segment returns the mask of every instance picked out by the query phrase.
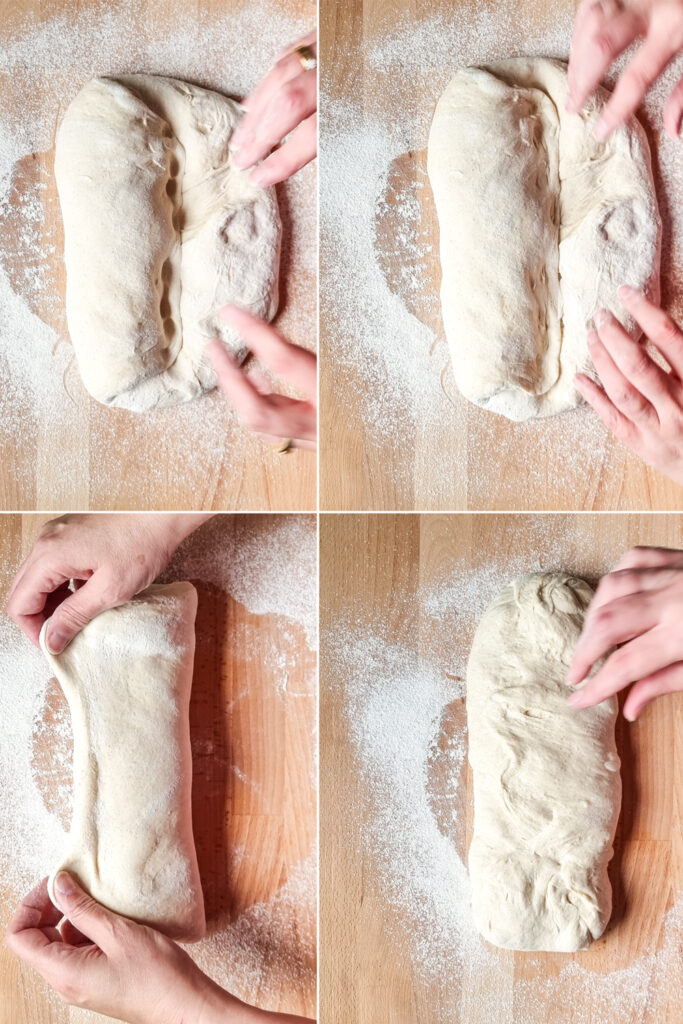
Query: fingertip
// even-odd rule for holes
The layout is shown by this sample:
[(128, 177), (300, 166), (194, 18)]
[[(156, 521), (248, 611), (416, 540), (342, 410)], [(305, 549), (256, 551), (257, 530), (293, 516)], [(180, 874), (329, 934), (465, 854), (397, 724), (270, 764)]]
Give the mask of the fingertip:
[(48, 627), (45, 640), (48, 652), (54, 656), (61, 655), (68, 644), (70, 638), (60, 630), (57, 626)]
[(614, 128), (604, 117), (600, 117), (594, 125), (594, 135), (597, 141), (601, 142), (605, 142), (613, 132)]

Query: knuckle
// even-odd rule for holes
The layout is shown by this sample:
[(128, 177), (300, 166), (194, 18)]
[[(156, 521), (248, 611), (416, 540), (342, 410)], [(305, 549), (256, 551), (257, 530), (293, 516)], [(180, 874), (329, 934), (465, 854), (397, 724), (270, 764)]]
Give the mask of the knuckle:
[(284, 111), (288, 113), (298, 113), (304, 105), (305, 101), (304, 91), (298, 83), (289, 81), (283, 85), (280, 95), (280, 103)]
[(680, 331), (678, 327), (666, 314), (662, 313), (659, 318), (659, 322), (657, 326), (658, 334), (665, 339), (670, 340), (678, 340), (680, 337)]
[(596, 35), (594, 39), (594, 44), (601, 56), (608, 57), (612, 56), (616, 48), (613, 40), (609, 34), (604, 30)]

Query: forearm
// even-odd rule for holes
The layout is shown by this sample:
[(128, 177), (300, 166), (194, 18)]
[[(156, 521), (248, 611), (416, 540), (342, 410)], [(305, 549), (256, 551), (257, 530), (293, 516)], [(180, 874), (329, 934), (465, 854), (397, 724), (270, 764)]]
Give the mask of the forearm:
[(193, 1016), (192, 1024), (316, 1024), (312, 1019), (293, 1015), (267, 1011), (248, 1005), (227, 992), (206, 977), (203, 994), (202, 1008), (198, 1016)]

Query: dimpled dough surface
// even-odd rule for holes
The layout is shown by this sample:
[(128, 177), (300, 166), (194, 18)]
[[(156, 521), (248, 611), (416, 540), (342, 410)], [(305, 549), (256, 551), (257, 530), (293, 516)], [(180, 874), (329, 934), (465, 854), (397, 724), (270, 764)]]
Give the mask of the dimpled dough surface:
[(190, 583), (151, 586), (126, 604), (102, 613), (89, 623), (59, 656), (52, 655), (45, 646), (46, 622), (40, 637), (42, 649), (70, 705), (74, 740), (73, 762), (74, 790), (72, 822), (64, 857), (49, 877), (48, 890), (52, 899), (55, 874), (63, 868), (71, 872), (95, 899), (117, 912), (150, 925), (176, 939), (193, 942), (205, 932), (204, 906), (192, 831), (191, 798), (192, 767), (189, 732), (189, 705), (195, 644), (194, 627), (198, 595)]
[(621, 799), (619, 762), (613, 734), (618, 702), (614, 697), (591, 709), (572, 710), (566, 702), (571, 689), (565, 677), (593, 591), (585, 582), (561, 572), (531, 575), (513, 582), (490, 604), (476, 631), (467, 668), (467, 714), (474, 793), (474, 824), (469, 856), (474, 921), (481, 934), (494, 945), (519, 950), (571, 952), (584, 948), (601, 935), (611, 915), (611, 889), (607, 872)]
[(203, 351), (207, 340), (219, 336), (237, 356), (245, 354), (237, 335), (216, 315), (220, 306), (233, 302), (264, 318), (273, 318), (277, 305), (280, 222), (274, 190), (257, 188), (232, 163), (228, 142), (241, 117), (241, 107), (225, 96), (174, 79), (135, 74), (114, 79), (98, 78), (88, 83), (70, 104), (57, 133), (55, 172), (64, 224), (67, 320), (82, 379), (89, 393), (102, 403), (139, 412), (192, 399), (215, 386), (215, 377)]
[(585, 341), (597, 309), (608, 308), (637, 338), (639, 331), (616, 297), (621, 284), (644, 288), (653, 299), (658, 300), (661, 226), (652, 179), (648, 144), (642, 128), (633, 117), (603, 144), (594, 139), (593, 128), (607, 94), (601, 89), (581, 114), (567, 114), (567, 66), (560, 61), (524, 58), (458, 71), (437, 103), (429, 137), (428, 168), (439, 220), (442, 275), (442, 313), (456, 384), (466, 399), (516, 421), (555, 414), (575, 406), (582, 401), (572, 382), (576, 372), (594, 373)]

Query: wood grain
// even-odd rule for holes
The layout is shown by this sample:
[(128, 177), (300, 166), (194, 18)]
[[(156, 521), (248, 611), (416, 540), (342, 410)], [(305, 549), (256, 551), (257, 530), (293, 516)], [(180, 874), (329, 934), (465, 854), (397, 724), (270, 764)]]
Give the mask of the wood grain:
[[(315, 907), (290, 903), (275, 915), (268, 930), (258, 924), (258, 903), (270, 903), (281, 889), (314, 854), (317, 816), (314, 777), (316, 706), (315, 659), (299, 626), (274, 615), (254, 615), (228, 594), (200, 580), (194, 580), (199, 596), (196, 630), (196, 648), (190, 718), (193, 758), (193, 824), (210, 936), (187, 950), (213, 967), (216, 980), (239, 975), (239, 966), (223, 962), (233, 948), (227, 931), (243, 914), (245, 924), (255, 912), (252, 937), (245, 932), (246, 947), (261, 940), (260, 969), (245, 968), (242, 997), (267, 1009), (314, 1017), (316, 1004), (315, 973)], [(0, 945), (0, 1024), (87, 1024), (110, 1019), (63, 1005), (40, 977)], [(69, 712), (58, 684), (53, 679), (39, 720), (47, 727), (34, 737), (32, 763), (38, 787), (47, 807), (69, 828), (64, 793), (70, 786), (70, 739), (66, 748), (49, 723)], [(0, 605), (4, 607), (7, 590), (15, 570), (30, 550), (45, 515), (0, 516)], [(4, 929), (24, 892), (16, 892), (6, 879), (14, 874), (9, 869), (0, 885), (0, 927)], [(224, 516), (220, 533), (227, 543), (240, 517)], [(285, 658), (290, 670), (285, 693), (279, 686), (278, 658)], [(250, 522), (265, 533), (272, 525), (272, 516)], [(202, 528), (188, 543), (201, 542)]]
[[(434, 622), (426, 616), (416, 593), (481, 571), (484, 581), (493, 567), (505, 582), (522, 572), (560, 567), (593, 580), (635, 543), (683, 547), (683, 525), (679, 517), (643, 515), (462, 515), (321, 516), (321, 741), (320, 1015), (325, 1024), (369, 1024), (381, 1020), (398, 1024), (489, 1023), (493, 1004), (496, 1024), (539, 1024), (555, 1020), (610, 1024), (681, 1024), (680, 972), (670, 977), (655, 964), (645, 968), (640, 993), (624, 982), (624, 1004), (599, 1003), (600, 977), (627, 968), (662, 946), (663, 919), (683, 886), (683, 753), (680, 740), (683, 717), (683, 693), (655, 701), (634, 725), (618, 719), (617, 744), (622, 762), (623, 802), (610, 874), (614, 891), (614, 912), (606, 934), (587, 951), (576, 955), (515, 953), (487, 948), (495, 958), (496, 972), (491, 974), (479, 958), (431, 983), (401, 936), (415, 919), (389, 899), (379, 883), (368, 823), (374, 790), (356, 758), (350, 734), (352, 723), (343, 698), (348, 673), (328, 644), (328, 632), (346, 620), (357, 628), (409, 647), (416, 655), (428, 651), (446, 673), (456, 645), (467, 652), (477, 617), (458, 605), (456, 632), (435, 655)], [(447, 808), (457, 807), (461, 828), (451, 826), (449, 837), (464, 861), (471, 836), (471, 780), (468, 768)], [(573, 961), (596, 976), (593, 998), (578, 985), (563, 992), (562, 1016), (543, 985)], [(449, 705), (450, 724), (464, 727), (464, 699)], [(526, 980), (536, 996), (530, 1004), (521, 986)], [(429, 782), (439, 785), (438, 772)]]
[[(325, 222), (321, 223), (321, 410), (320, 498), (322, 510), (433, 511), (460, 510), (620, 510), (681, 509), (682, 490), (611, 438), (587, 407), (549, 420), (517, 424), (475, 406), (459, 395), (452, 376), (441, 319), (439, 297), (441, 281), (438, 222), (426, 170), (426, 129), (422, 148), (403, 153), (384, 169), (387, 178), (367, 184), (376, 192), (375, 254), (390, 290), (403, 301), (407, 326), (412, 315), (429, 328), (436, 340), (429, 354), (434, 364), (433, 387), (445, 392), (444, 416), (437, 426), (409, 415), (394, 429), (377, 430), (368, 419), (385, 417), (379, 400), (363, 377), (363, 359), (351, 369), (340, 353), (326, 281), (334, 278), (335, 249), (326, 240)], [(433, 110), (441, 89), (432, 78), (411, 78), (410, 64), (389, 74), (373, 53), (374, 46), (415, 26), (417, 64), (420, 47), (429, 47), (429, 37), (419, 36), (420, 23), (440, 14), (447, 23), (471, 15), (474, 23), (483, 20), (482, 5), (470, 0), (432, 0), (418, 4), (411, 0), (352, 0), (344, 4), (323, 0), (320, 5), (321, 65), (325, 87), (321, 101), (352, 98), (361, 116), (386, 118), (395, 128), (407, 109)], [(664, 207), (663, 303), (676, 316), (683, 317), (683, 287), (670, 258), (671, 219)], [(539, 32), (553, 37), (553, 25), (568, 18), (574, 7), (572, 0), (551, 4), (546, 0), (518, 0), (519, 11), (539, 22)], [(492, 4), (484, 33), (493, 37), (496, 16), (500, 19), (500, 40), (506, 40), (511, 6)], [(321, 120), (321, 188), (324, 193), (326, 123), (336, 132), (333, 106)], [(419, 206), (419, 216), (409, 225), (394, 212), (405, 203)], [(405, 266), (420, 285), (402, 292), (399, 281)], [(658, 192), (663, 196), (663, 180), (655, 157)], [(651, 146), (657, 150), (657, 133), (647, 127)], [(371, 383), (373, 389), (382, 387), (381, 369)], [(408, 254), (402, 237), (412, 230)], [(366, 340), (358, 334), (356, 344), (361, 351)], [(368, 149), (375, 144), (369, 132)], [(386, 360), (392, 360), (387, 341)]]
[[(58, 415), (50, 407), (35, 409), (37, 398), (16, 385), (10, 365), (0, 358), (0, 387), (11, 400), (11, 415), (0, 438), (0, 508), (10, 510), (147, 509), (313, 510), (316, 505), (316, 457), (297, 449), (284, 457), (241, 427), (222, 395), (216, 391), (190, 404), (139, 414), (103, 406), (87, 395), (72, 357), (64, 374)], [(14, 167), (10, 201), (0, 212), (5, 271), (16, 294), (24, 294), (25, 278), (40, 272), (45, 287), (25, 294), (29, 309), (56, 333), (55, 351), (70, 347), (64, 311), (65, 284), (62, 224), (53, 173), (54, 135), (52, 148), (24, 156)], [(277, 186), (283, 225), (283, 249), (281, 265), (281, 305), (275, 325), (294, 342), (310, 348), (315, 336), (316, 280), (299, 257), (295, 283), (292, 273), (294, 243), (290, 186)], [(9, 47), (25, 30), (26, 23), (50, 25), (52, 21), (76, 11), (71, 0), (46, 4), (38, 0), (1, 3), (0, 48)], [(131, 6), (131, 29), (136, 38), (151, 42), (168, 35), (178, 10), (177, 0), (163, 0), (152, 5), (138, 4)], [(206, 16), (225, 19), (226, 33), (230, 33), (231, 15), (249, 6), (248, 0), (205, 0), (193, 5), (181, 5), (184, 14), (193, 13), (199, 31)], [(0, 75), (0, 96), (5, 107), (20, 109), (25, 99), (9, 74)], [(280, 6), (285, 14), (315, 22), (314, 0), (288, 0)], [(303, 187), (315, 207), (316, 173), (313, 166), (302, 172)], [(100, 68), (83, 67), (81, 86), (96, 73), (115, 73), (103, 50)], [(212, 53), (202, 54), (207, 86), (213, 85)], [(101, 5), (94, 0), (77, 4), (79, 19)], [(72, 96), (61, 96), (53, 132)], [(269, 51), (264, 60), (263, 74), (277, 54)], [(50, 88), (51, 76), (44, 76), (38, 88)], [(32, 110), (41, 96), (31, 95)], [(52, 246), (50, 257), (45, 261), (43, 251)], [(45, 351), (44, 361), (55, 357)], [(127, 71), (148, 70), (137, 66)]]

